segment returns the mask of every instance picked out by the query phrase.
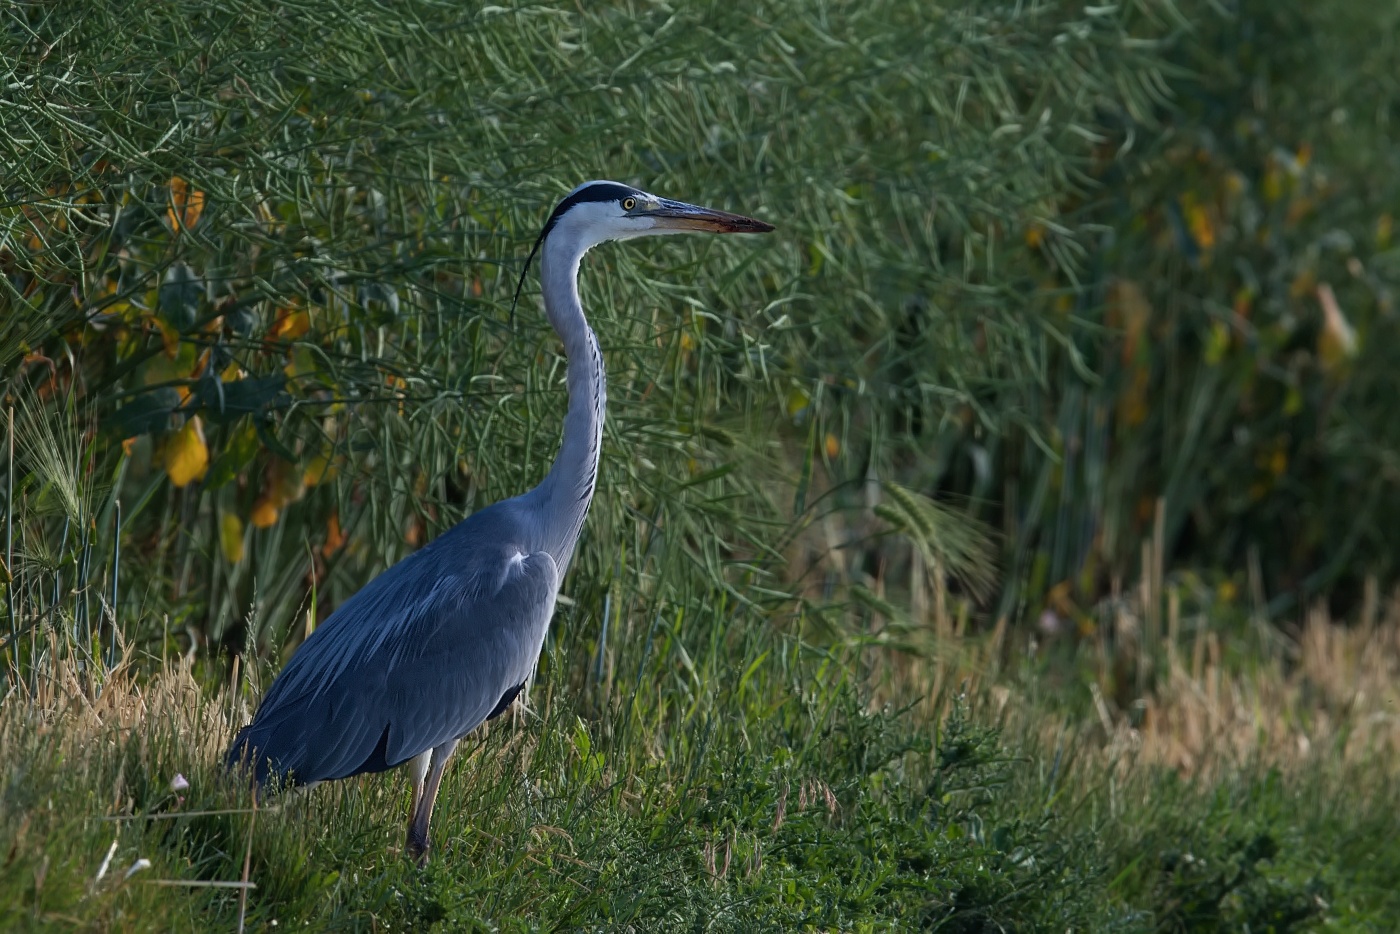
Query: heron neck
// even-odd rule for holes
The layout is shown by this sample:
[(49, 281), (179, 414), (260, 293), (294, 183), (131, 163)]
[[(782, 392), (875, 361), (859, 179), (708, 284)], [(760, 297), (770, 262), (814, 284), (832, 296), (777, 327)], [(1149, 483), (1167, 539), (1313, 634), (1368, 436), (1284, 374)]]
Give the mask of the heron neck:
[(549, 473), (533, 493), (538, 503), (543, 546), (555, 560), (561, 574), (568, 567), (594, 492), (599, 462), (606, 398), (604, 366), (596, 336), (585, 319), (578, 292), (577, 277), (580, 261), (588, 247), (566, 237), (551, 237), (543, 246), (541, 258), (542, 290), (547, 317), (561, 339), (567, 359), (568, 410), (565, 416), (561, 446)]

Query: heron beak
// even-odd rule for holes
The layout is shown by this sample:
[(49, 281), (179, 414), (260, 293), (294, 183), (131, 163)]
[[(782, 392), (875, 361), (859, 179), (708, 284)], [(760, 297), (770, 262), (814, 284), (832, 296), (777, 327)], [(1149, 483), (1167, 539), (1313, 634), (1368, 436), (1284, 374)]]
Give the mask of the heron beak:
[(752, 218), (727, 212), (660, 198), (659, 205), (648, 213), (655, 220), (658, 228), (680, 231), (698, 231), (718, 233), (767, 233), (775, 229), (771, 224)]

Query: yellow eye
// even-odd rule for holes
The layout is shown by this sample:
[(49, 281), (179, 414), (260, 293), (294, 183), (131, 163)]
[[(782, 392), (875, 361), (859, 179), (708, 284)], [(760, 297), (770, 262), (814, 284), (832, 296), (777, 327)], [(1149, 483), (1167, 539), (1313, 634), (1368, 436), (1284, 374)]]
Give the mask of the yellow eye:
[(636, 206), (636, 198), (629, 197), (622, 200), (622, 206), (625, 211), (632, 211)]

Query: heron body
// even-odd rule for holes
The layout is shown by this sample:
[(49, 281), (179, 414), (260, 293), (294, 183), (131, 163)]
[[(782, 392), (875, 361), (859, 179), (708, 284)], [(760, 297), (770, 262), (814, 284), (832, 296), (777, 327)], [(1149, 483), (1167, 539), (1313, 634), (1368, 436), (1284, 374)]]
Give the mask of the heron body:
[(412, 800), (407, 849), (421, 860), (428, 851), (431, 813), (443, 772), (460, 738), (507, 709), (535, 671), (560, 584), (570, 562), (596, 485), (606, 398), (605, 375), (598, 343), (584, 316), (576, 285), (580, 260), (591, 247), (608, 240), (691, 231), (762, 233), (773, 228), (761, 221), (660, 198), (615, 182), (588, 182), (572, 191), (550, 215), (529, 257), (540, 254), (544, 311), (565, 346), (569, 403), (559, 453), (544, 480), (531, 491), (476, 512), (363, 587), (308, 637), (272, 684), (252, 722), (239, 733), (226, 757), (229, 768), (248, 768), (260, 786), (274, 780), (306, 786), (411, 763)]

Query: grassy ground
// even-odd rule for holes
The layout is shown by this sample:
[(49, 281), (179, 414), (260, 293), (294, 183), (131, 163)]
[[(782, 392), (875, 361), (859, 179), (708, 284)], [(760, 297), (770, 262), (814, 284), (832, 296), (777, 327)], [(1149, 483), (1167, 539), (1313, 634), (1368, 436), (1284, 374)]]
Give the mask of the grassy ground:
[[(342, 0), (57, 0), (0, 7), (0, 409), (4, 414), (4, 613), (0, 623), (0, 929), (463, 929), (1134, 931), (1394, 930), (1400, 887), (1400, 608), (1394, 595), (1400, 251), (1395, 249), (1394, 31), (1367, 0), (1322, 0), (1295, 10), (1262, 0), (1108, 4), (781, 0), (595, 4)], [(463, 752), (440, 798), (437, 860), (422, 872), (400, 856), (407, 791), (399, 774), (354, 780), (254, 807), (216, 768), (217, 757), (299, 638), (367, 579), (468, 512), (536, 482), (556, 449), (563, 363), (529, 286), (514, 318), (509, 302), (526, 250), (553, 201), (579, 180), (604, 175), (778, 222), (775, 237), (599, 249), (581, 283), (611, 376), (601, 483), (529, 705)]]
[[(172, 661), (148, 681), (116, 675), (97, 691), (72, 663), (60, 663), (0, 700), (0, 743), (6, 751), (0, 819), (0, 919), (8, 931), (82, 927), (131, 931), (231, 927), (243, 909), (250, 929), (376, 930), (696, 929), (937, 930), (1389, 930), (1400, 910), (1400, 793), (1394, 780), (1399, 743), (1394, 672), (1400, 664), (1400, 602), (1392, 602), (1364, 635), (1315, 617), (1303, 637), (1305, 663), (1238, 670), (1206, 652), (1194, 662), (1172, 663), (1151, 707), (1121, 718), (1090, 702), (1081, 714), (1051, 705), (1075, 691), (1046, 689), (1048, 674), (963, 672), (966, 691), (902, 709), (871, 702), (872, 689), (908, 694), (931, 661), (892, 666), (888, 656), (828, 653), (790, 634), (749, 646), (742, 664), (671, 642), (664, 625), (648, 635), (649, 651), (670, 661), (644, 677), (629, 668), (608, 685), (562, 685), (556, 644), (529, 704), (464, 752), (445, 783), (436, 826), (436, 859), (422, 872), (400, 855), (407, 790), (401, 774), (365, 777), (265, 803), (261, 811), (219, 774), (216, 755), (246, 716), (245, 699), (199, 681), (186, 662)], [(1025, 663), (1054, 666), (1052, 645)], [(661, 670), (691, 686), (668, 691)], [(214, 886), (248, 881), (244, 907), (238, 889)], [(977, 642), (963, 656), (993, 651)]]

